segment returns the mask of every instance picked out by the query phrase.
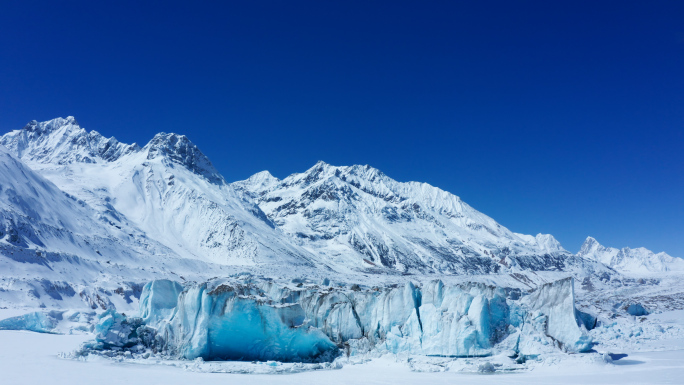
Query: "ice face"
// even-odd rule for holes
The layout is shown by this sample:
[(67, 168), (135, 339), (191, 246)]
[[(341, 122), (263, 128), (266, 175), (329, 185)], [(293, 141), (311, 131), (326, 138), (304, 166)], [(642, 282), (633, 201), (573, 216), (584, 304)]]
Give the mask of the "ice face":
[(146, 324), (153, 325), (172, 314), (173, 311), (176, 307), (180, 293), (183, 291), (183, 288), (179, 283), (168, 280), (154, 280), (145, 285), (140, 296), (139, 309), (140, 316)]
[(170, 281), (155, 281), (146, 285), (140, 303), (141, 318), (127, 318), (111, 311), (104, 314), (97, 328), (99, 343), (125, 348), (134, 344), (153, 346), (174, 358), (214, 360), (271, 360), (295, 362), (318, 362), (333, 359), (343, 347), (349, 356), (368, 352), (456, 357), (487, 356), (505, 352), (526, 357), (559, 349), (568, 352), (583, 352), (591, 348), (592, 343), (586, 333), (585, 322), (574, 307), (573, 280), (567, 279), (544, 285), (521, 299), (508, 297), (503, 289), (478, 283), (471, 283), (447, 286), (438, 279), (418, 286), (410, 283), (401, 286), (367, 289), (355, 285), (350, 289), (259, 280), (224, 279), (189, 285), (180, 292), (180, 285)]
[(209, 289), (207, 283), (185, 290), (179, 297), (177, 310), (164, 329), (168, 336), (169, 348), (181, 357), (188, 359), (202, 358), (206, 360), (270, 360), (303, 362), (331, 360), (337, 354), (338, 348), (322, 331), (304, 324), (305, 314), (300, 304), (278, 304), (261, 295), (255, 287), (237, 287), (222, 285)]

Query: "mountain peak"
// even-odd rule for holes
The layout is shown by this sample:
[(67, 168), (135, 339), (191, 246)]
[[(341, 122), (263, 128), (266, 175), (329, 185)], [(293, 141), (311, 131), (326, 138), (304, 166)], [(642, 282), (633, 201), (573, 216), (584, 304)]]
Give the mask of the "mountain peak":
[(231, 185), (238, 190), (244, 191), (254, 197), (265, 194), (268, 190), (279, 183), (281, 180), (273, 176), (270, 172), (265, 170), (257, 173), (249, 177), (248, 179), (232, 183)]
[(44, 135), (49, 134), (59, 129), (63, 129), (66, 131), (72, 131), (81, 129), (81, 128), (74, 116), (67, 116), (67, 118), (58, 117), (44, 122), (39, 122), (36, 120), (31, 121), (24, 126), (22, 130), (30, 133), (34, 133), (37, 135)]
[(542, 234), (540, 233), (535, 236), (536, 240), (541, 249), (548, 252), (566, 251), (561, 245), (559, 241), (554, 237), (550, 234)]
[(279, 182), (280, 180), (272, 175), (269, 171), (265, 170), (253, 175), (246, 180), (253, 184), (258, 184), (262, 186), (270, 186)]
[(379, 170), (368, 165), (334, 166), (321, 160), (319, 160), (316, 164), (301, 174), (294, 174), (304, 177), (304, 181), (308, 184), (327, 178), (335, 176), (344, 180), (351, 179), (366, 180), (364, 181), (372, 182), (381, 177), (385, 177), (385, 174)]
[(162, 132), (155, 135), (143, 149), (147, 154), (147, 160), (162, 158), (176, 164), (182, 165), (191, 171), (206, 178), (213, 183), (221, 183), (223, 179), (213, 165), (207, 156), (203, 154), (197, 146), (189, 140), (186, 136), (173, 133), (166, 133)]
[(23, 129), (10, 132), (0, 137), (0, 143), (7, 147), (11, 153), (25, 161), (43, 163), (66, 164), (75, 162), (80, 163), (96, 163), (102, 161), (108, 162), (116, 160), (126, 154), (140, 150), (136, 144), (130, 145), (118, 142), (114, 137), (106, 138), (96, 131), (87, 131), (81, 127), (72, 115), (65, 118), (57, 118), (43, 122), (31, 121)]
[(597, 247), (601, 247), (600, 243), (594, 238), (590, 236), (588, 236), (583, 243), (580, 248), (579, 254), (582, 255), (582, 254), (586, 254), (592, 249)]

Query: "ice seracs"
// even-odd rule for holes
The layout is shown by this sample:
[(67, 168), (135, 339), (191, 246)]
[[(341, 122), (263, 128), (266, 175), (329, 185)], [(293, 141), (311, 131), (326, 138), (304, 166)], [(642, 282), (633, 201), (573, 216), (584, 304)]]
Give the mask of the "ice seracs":
[[(501, 288), (478, 284), (451, 285), (435, 280), (420, 286), (410, 283), (397, 287), (355, 288), (324, 288), (310, 284), (293, 287), (285, 283), (248, 277), (244, 279), (216, 279), (204, 283), (188, 285), (178, 294), (178, 284), (168, 281), (148, 283), (145, 287), (139, 313), (143, 318), (127, 318), (111, 312), (102, 318), (96, 329), (100, 336), (96, 341), (140, 353), (151, 346), (171, 358), (218, 360), (274, 360), (296, 362), (329, 361), (341, 354), (352, 355), (402, 353), (426, 356), (453, 357), (486, 357), (504, 352), (514, 359), (518, 354), (529, 355), (560, 350), (568, 352), (584, 352), (592, 348), (592, 341), (576, 315), (572, 278), (546, 284), (522, 299), (514, 299)], [(89, 344), (86, 349), (95, 352), (108, 347)], [(142, 340), (144, 334), (148, 336), (148, 343)], [(175, 296), (178, 302), (171, 308)]]

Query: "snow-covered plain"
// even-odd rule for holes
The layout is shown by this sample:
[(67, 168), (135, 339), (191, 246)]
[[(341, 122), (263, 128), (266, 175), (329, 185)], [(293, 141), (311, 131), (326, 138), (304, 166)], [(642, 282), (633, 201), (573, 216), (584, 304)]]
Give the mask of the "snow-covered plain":
[[(175, 365), (147, 365), (102, 359), (85, 362), (59, 358), (59, 353), (67, 351), (90, 337), (85, 335), (54, 335), (17, 331), (0, 331), (0, 369), (3, 385), (38, 384), (72, 385), (83, 384), (188, 384), (253, 384), (257, 383), (280, 384), (415, 384), (419, 383), (442, 384), (617, 384), (680, 384), (684, 374), (684, 340), (671, 340), (668, 348), (677, 350), (623, 351), (629, 355), (611, 364), (587, 359), (583, 356), (569, 357), (562, 366), (551, 362), (540, 365), (532, 371), (502, 374), (459, 373), (450, 371), (442, 372), (415, 372), (406, 363), (407, 357), (386, 356), (361, 364), (346, 364), (341, 369), (312, 371), (286, 375), (260, 374), (206, 373), (196, 371), (189, 362)], [(264, 366), (246, 362), (246, 366)]]

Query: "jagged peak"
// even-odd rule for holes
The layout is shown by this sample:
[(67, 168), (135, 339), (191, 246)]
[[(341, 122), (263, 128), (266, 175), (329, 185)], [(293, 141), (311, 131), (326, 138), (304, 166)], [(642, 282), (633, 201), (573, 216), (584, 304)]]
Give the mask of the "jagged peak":
[(152, 159), (158, 155), (166, 155), (181, 152), (186, 152), (208, 159), (199, 149), (197, 146), (184, 135), (173, 133), (159, 132), (143, 147), (148, 153), (148, 159)]
[(609, 249), (601, 245), (593, 236), (588, 236), (585, 240), (581, 246), (579, 251), (577, 254), (582, 257), (585, 257), (600, 251)]
[(31, 121), (23, 129), (13, 131), (0, 137), (0, 142), (4, 145), (16, 156), (25, 160), (43, 163), (65, 164), (74, 162), (85, 163), (91, 163), (101, 161), (114, 161), (124, 155), (140, 150), (136, 143), (130, 145), (118, 142), (114, 137), (106, 138), (96, 131), (87, 131), (79, 125), (77, 120), (71, 115), (66, 118), (57, 118), (42, 122)]
[(369, 165), (335, 166), (319, 160), (315, 165), (304, 172), (290, 175), (282, 181), (287, 186), (296, 184), (305, 186), (309, 186), (333, 178), (337, 178), (366, 192), (384, 199), (410, 199), (423, 202), (435, 208), (441, 207), (448, 211), (463, 211), (466, 205), (458, 196), (427, 183), (415, 182), (399, 182), (388, 176), (380, 170)]
[(23, 128), (24, 131), (35, 133), (40, 135), (49, 134), (61, 128), (65, 128), (69, 131), (77, 130), (82, 129), (79, 124), (75, 117), (71, 116), (67, 116), (66, 118), (59, 117), (47, 121), (41, 122), (36, 121), (38, 120), (33, 120), (27, 123)]
[(222, 183), (223, 179), (207, 156), (192, 142), (184, 135), (161, 132), (154, 136), (143, 149), (147, 154), (147, 160), (161, 158), (180, 165), (197, 174), (206, 178), (213, 183)]
[(294, 177), (294, 178), (298, 179), (303, 177), (305, 181), (310, 182), (334, 176), (346, 178), (351, 177), (355, 177), (369, 181), (373, 181), (380, 177), (386, 178), (386, 175), (379, 170), (369, 165), (335, 166), (325, 162), (326, 161), (319, 160), (316, 164), (301, 174), (294, 174), (288, 178)]

